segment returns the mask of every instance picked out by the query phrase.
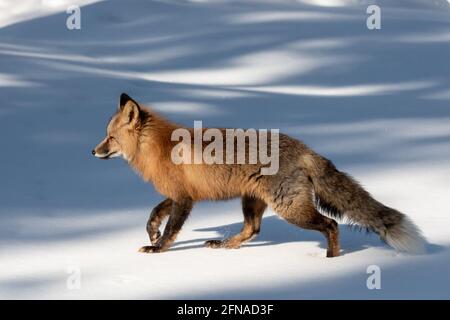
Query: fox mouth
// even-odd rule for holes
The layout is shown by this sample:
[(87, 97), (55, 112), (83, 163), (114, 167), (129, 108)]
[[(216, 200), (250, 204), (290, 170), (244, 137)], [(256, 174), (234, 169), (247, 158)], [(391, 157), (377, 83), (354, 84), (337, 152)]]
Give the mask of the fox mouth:
[(112, 152), (108, 154), (97, 154), (96, 152), (95, 157), (96, 157), (103, 160), (110, 159), (118, 156), (118, 153), (116, 152)]

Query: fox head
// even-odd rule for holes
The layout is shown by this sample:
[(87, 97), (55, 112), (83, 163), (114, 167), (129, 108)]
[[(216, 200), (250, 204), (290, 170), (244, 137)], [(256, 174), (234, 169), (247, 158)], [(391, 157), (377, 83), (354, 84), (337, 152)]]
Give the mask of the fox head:
[(143, 113), (139, 105), (125, 93), (122, 93), (120, 97), (119, 107), (117, 111), (113, 116), (108, 124), (106, 136), (95, 148), (92, 152), (93, 155), (101, 159), (108, 159), (121, 156), (126, 160), (131, 159), (137, 150), (139, 137), (137, 129), (142, 121)]

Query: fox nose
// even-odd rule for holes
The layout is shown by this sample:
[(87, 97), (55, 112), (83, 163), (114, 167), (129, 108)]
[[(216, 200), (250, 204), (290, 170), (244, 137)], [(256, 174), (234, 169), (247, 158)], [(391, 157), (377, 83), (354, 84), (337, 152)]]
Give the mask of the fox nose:
[(95, 150), (93, 150), (91, 151), (92, 155), (95, 155), (96, 154)]

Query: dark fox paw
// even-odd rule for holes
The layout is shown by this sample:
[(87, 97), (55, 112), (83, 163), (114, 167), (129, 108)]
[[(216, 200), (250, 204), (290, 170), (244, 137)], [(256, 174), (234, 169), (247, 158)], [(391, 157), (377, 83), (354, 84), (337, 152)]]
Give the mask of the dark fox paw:
[(205, 242), (205, 246), (211, 248), (219, 248), (232, 249), (236, 249), (240, 248), (241, 243), (230, 241), (213, 240), (209, 240)]
[(205, 246), (211, 248), (222, 248), (223, 246), (223, 242), (219, 240), (209, 240), (205, 242)]
[(328, 251), (327, 252), (326, 256), (327, 258), (338, 257), (340, 255), (339, 251), (326, 250)]
[(144, 246), (139, 249), (139, 252), (146, 253), (155, 253), (162, 252), (162, 251), (161, 247), (157, 246)]

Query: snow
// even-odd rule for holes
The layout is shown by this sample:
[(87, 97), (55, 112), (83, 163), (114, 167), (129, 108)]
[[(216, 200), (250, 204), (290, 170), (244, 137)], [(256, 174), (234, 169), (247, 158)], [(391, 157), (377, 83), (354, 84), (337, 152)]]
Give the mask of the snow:
[[(450, 218), (447, 204), (450, 194), (450, 63), (450, 4), (446, 1), (411, 0), (367, 1), (338, 0), (262, 1), (79, 1), (2, 1), (0, 5), (0, 147), (2, 151), (0, 197), (0, 298), (65, 298), (138, 298), (205, 298), (334, 299), (449, 298)], [(243, 221), (239, 201), (197, 204), (171, 251), (153, 255), (138, 253), (140, 247), (149, 243), (145, 228), (148, 213), (163, 198), (131, 171), (123, 160), (98, 161), (89, 152), (103, 136), (107, 121), (115, 109), (120, 92), (126, 92), (139, 101), (147, 103), (177, 122), (192, 126), (194, 120), (203, 120), (203, 126), (276, 128), (302, 140), (359, 180), (377, 199), (406, 213), (423, 231), (429, 242), (426, 255), (412, 256), (396, 253), (374, 236), (356, 232), (341, 225), (342, 257), (325, 259), (325, 241), (321, 234), (292, 227), (269, 210), (265, 215), (260, 236), (238, 250), (214, 250), (202, 247), (205, 240), (224, 237), (239, 231)], [(378, 3), (382, 11), (382, 30), (366, 29), (367, 4)], [(82, 30), (66, 30), (67, 5), (81, 5)], [(367, 289), (367, 268), (374, 264), (381, 268), (381, 290)], [(69, 287), (75, 269), (81, 273), (81, 288)]]

